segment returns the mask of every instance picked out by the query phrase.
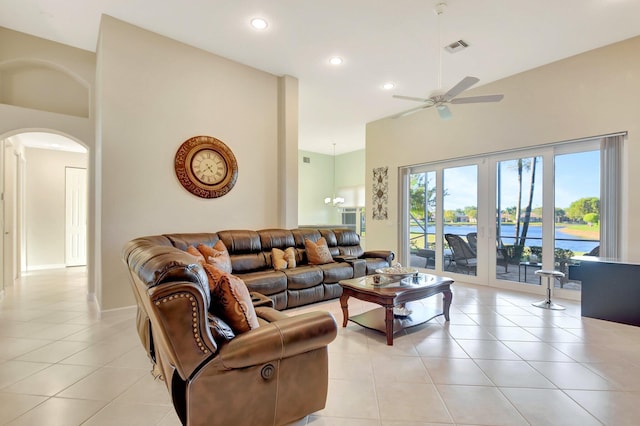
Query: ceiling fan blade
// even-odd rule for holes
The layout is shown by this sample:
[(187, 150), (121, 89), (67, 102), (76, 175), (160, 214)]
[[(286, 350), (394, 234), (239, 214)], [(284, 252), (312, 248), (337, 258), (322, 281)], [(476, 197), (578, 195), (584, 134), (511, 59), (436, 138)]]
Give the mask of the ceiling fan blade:
[(445, 119), (446, 120), (452, 118), (452, 116), (451, 112), (448, 107), (448, 106), (441, 104), (437, 106), (436, 107), (436, 108), (441, 119)]
[(504, 95), (485, 95), (481, 96), (467, 97), (451, 99), (450, 103), (455, 104), (475, 103), (492, 102), (498, 102), (503, 99)]
[(395, 119), (398, 118), (410, 115), (419, 111), (426, 108), (433, 106), (432, 104), (427, 104), (417, 107), (415, 107), (392, 116), (391, 118)]
[(407, 100), (422, 102), (433, 102), (431, 99), (427, 98), (412, 97), (408, 96), (396, 95), (392, 95), (393, 98)]
[(457, 84), (444, 94), (442, 97), (444, 101), (448, 101), (452, 99), (478, 82), (479, 82), (479, 78), (473, 77), (468, 76), (464, 78)]

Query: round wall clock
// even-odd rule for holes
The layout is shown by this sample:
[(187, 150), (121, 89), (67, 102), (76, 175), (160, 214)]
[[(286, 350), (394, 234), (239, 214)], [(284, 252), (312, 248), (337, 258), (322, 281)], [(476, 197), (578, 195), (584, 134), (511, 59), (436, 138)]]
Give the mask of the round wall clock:
[(196, 136), (185, 141), (178, 149), (175, 156), (175, 169), (176, 175), (182, 186), (191, 193), (202, 198), (215, 198), (220, 197), (228, 193), (236, 183), (238, 172), (238, 167), (236, 159), (232, 151), (221, 141), (213, 137), (205, 136)]

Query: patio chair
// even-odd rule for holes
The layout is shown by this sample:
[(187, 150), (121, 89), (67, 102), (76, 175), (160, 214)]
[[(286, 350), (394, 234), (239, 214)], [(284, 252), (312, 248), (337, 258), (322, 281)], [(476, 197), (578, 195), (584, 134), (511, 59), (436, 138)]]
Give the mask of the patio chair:
[[(496, 243), (497, 247), (496, 260), (496, 264), (501, 265), (505, 268), (505, 273), (508, 272), (508, 263), (509, 261), (506, 249), (502, 245), (501, 243)], [(477, 232), (472, 232), (467, 234), (467, 239), (469, 247), (473, 250), (474, 253), (477, 253)]]
[(598, 245), (589, 252), (584, 254), (584, 256), (596, 256), (596, 257), (600, 256), (599, 252), (600, 250), (600, 246)]
[(497, 240), (496, 245), (497, 245), (496, 250), (497, 250), (496, 257), (496, 264), (504, 266), (506, 274), (508, 271), (509, 258), (508, 254), (507, 249), (503, 246), (501, 240), (499, 243)]
[(477, 253), (477, 234), (476, 232), (472, 232), (467, 234), (467, 240), (470, 247), (473, 251)]
[(471, 248), (468, 243), (459, 236), (454, 234), (445, 234), (445, 238), (451, 249), (452, 253), (452, 262), (455, 263), (456, 271), (460, 268), (465, 270), (467, 274), (476, 273), (477, 263), (476, 253)]

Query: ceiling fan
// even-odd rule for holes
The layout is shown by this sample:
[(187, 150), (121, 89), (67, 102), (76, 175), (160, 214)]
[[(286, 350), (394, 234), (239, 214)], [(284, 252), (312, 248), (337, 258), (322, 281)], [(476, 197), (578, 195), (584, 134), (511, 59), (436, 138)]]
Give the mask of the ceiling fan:
[[(447, 104), (481, 103), (488, 102), (498, 102), (503, 99), (504, 95), (487, 95), (457, 98), (457, 96), (478, 82), (479, 78), (467, 76), (446, 92), (444, 93), (436, 93), (427, 98), (396, 95), (393, 95), (394, 98), (420, 102), (423, 104), (392, 116), (392, 118), (397, 118), (412, 114), (422, 109), (431, 107), (435, 107), (441, 119), (448, 119), (452, 117), (451, 112)], [(435, 12), (438, 16), (438, 45), (439, 53), (438, 87), (442, 88), (442, 49), (440, 39), (440, 16), (443, 14), (446, 7), (446, 3), (440, 3), (435, 7)]]

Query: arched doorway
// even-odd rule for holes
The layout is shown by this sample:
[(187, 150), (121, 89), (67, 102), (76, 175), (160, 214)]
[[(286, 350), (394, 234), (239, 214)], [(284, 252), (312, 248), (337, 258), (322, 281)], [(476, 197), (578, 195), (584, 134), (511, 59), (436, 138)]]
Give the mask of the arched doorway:
[[(2, 288), (9, 286), (25, 271), (86, 265), (87, 205), (87, 183), (88, 153), (84, 145), (67, 136), (47, 131), (26, 131), (16, 133), (2, 140), (2, 171), (0, 180), (3, 196), (0, 217), (3, 227), (3, 239), (0, 250), (3, 274)], [(73, 263), (69, 261), (69, 247), (75, 242), (75, 251), (71, 252), (77, 255)], [(70, 232), (75, 238), (70, 239)]]

